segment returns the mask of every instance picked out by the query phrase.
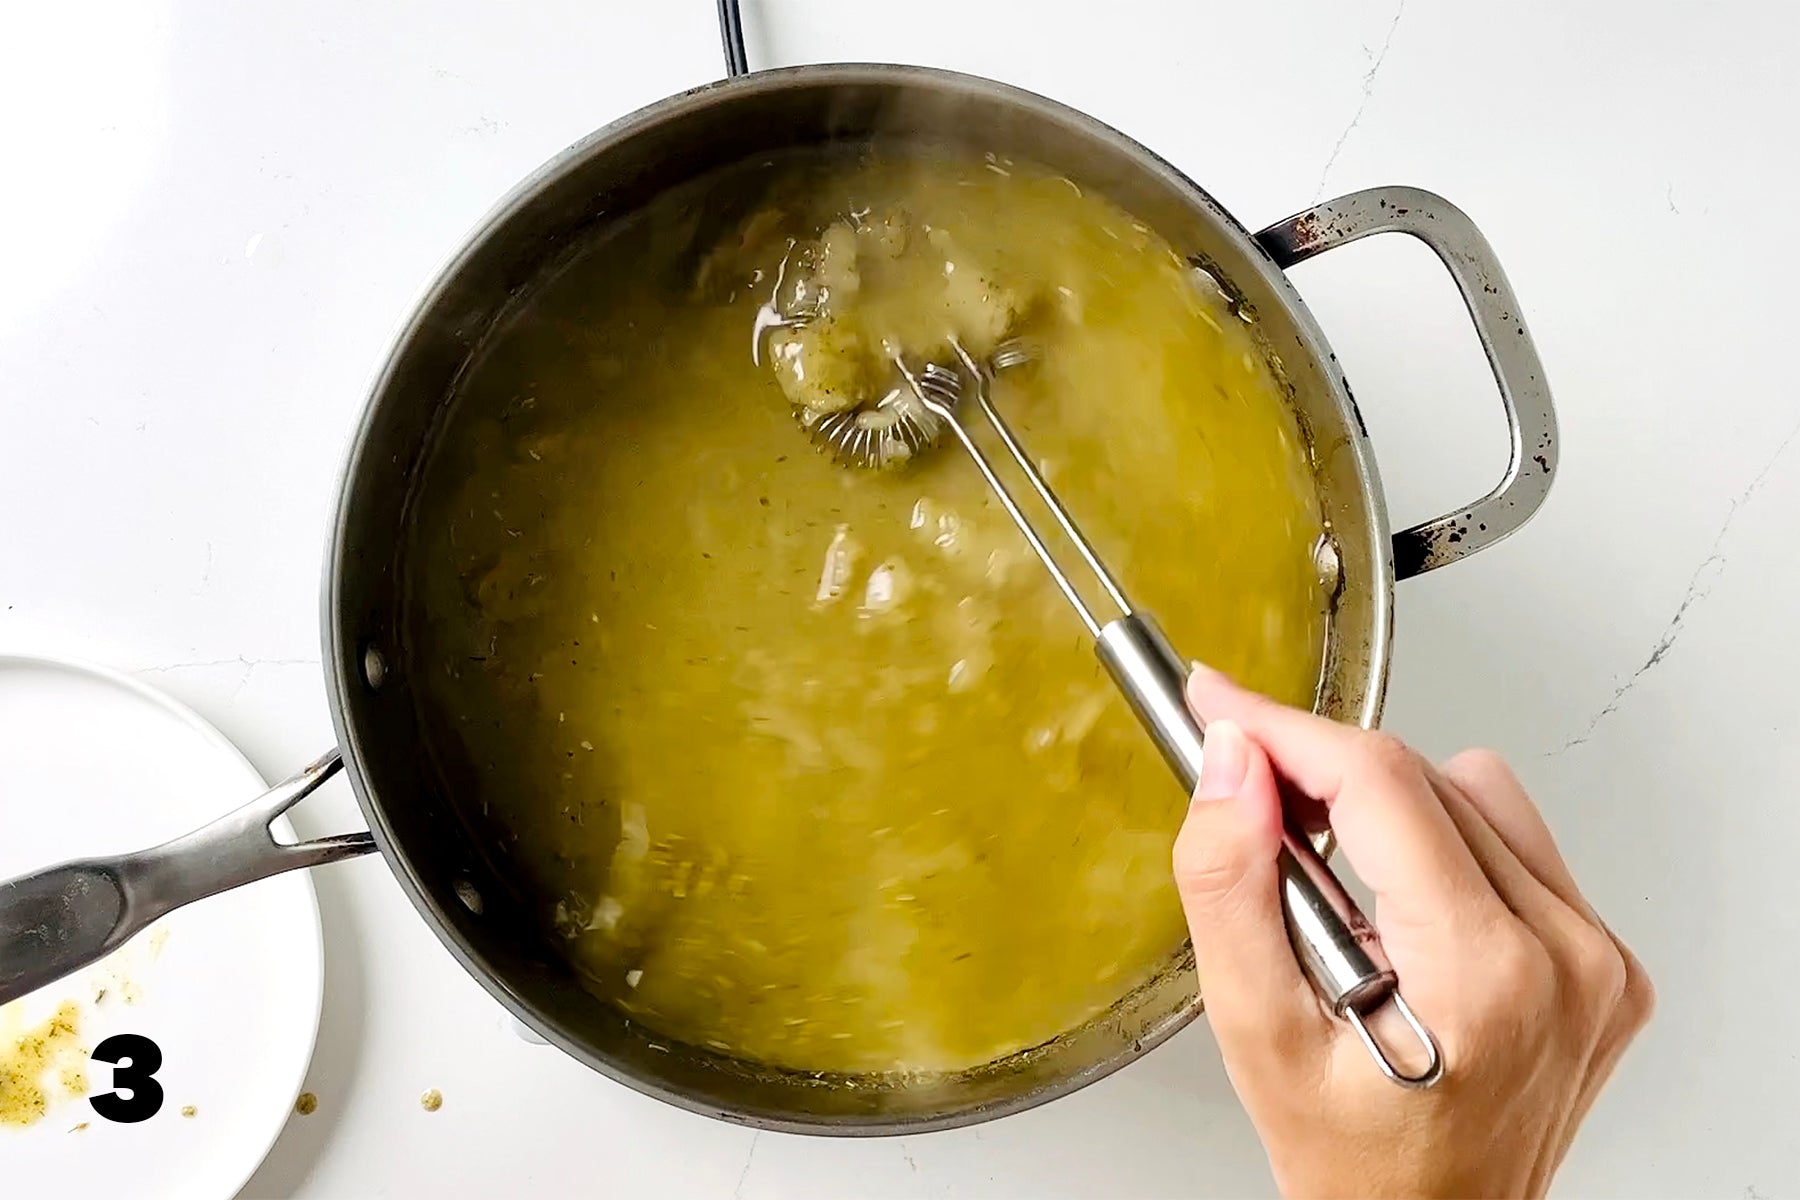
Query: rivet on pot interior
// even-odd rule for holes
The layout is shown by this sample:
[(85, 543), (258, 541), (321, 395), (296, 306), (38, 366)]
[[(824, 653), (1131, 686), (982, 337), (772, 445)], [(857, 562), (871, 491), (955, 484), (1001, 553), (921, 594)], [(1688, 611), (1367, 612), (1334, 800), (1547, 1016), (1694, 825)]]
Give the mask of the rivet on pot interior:
[(1342, 580), (1341, 560), (1335, 541), (1329, 532), (1322, 535), (1315, 544), (1312, 555), (1318, 578), (1322, 587), (1330, 594), (1335, 596), (1341, 586)]
[(473, 914), (479, 916), (483, 911), (483, 901), (479, 892), (471, 882), (466, 879), (458, 879), (454, 885), (455, 894), (467, 909)]
[(364, 680), (371, 690), (379, 690), (386, 680), (387, 668), (385, 657), (377, 647), (371, 644), (364, 651), (362, 666)]

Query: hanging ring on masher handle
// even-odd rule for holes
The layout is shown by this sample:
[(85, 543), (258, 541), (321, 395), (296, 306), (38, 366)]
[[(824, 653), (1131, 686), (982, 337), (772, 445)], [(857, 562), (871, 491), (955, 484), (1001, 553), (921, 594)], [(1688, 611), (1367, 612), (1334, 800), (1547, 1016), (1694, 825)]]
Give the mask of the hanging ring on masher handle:
[[(1349, 1022), (1383, 1075), (1400, 1086), (1417, 1089), (1433, 1086), (1445, 1071), (1441, 1047), (1399, 992), (1399, 976), (1387, 956), (1378, 932), (1319, 853), (1306, 833), (1290, 821), (1284, 825), (1277, 862), (1284, 916), (1291, 944), (1306, 974), (1337, 1017)], [(1425, 1052), (1425, 1068), (1413, 1074), (1401, 1069), (1368, 1026), (1368, 1018), (1390, 1001)], [(1291, 780), (1277, 774), (1276, 783), (1283, 811), (1292, 814), (1309, 804)]]
[(1354, 1007), (1347, 1008), (1344, 1016), (1384, 1075), (1393, 1082), (1405, 1088), (1416, 1089), (1429, 1088), (1443, 1076), (1444, 1068), (1441, 1050), (1434, 1036), (1419, 1020), (1396, 989), (1388, 998), (1426, 1052), (1427, 1060), (1424, 1069), (1415, 1074), (1401, 1070), (1369, 1029), (1362, 1011)]

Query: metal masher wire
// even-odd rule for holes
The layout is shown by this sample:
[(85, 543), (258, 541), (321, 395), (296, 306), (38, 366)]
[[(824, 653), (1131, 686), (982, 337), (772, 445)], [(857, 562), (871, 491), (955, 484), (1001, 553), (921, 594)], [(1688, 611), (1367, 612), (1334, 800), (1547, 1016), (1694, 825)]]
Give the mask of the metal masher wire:
[[(1059, 566), (1048, 548), (988, 459), (956, 414), (961, 384), (954, 374), (930, 363), (918, 375), (911, 371), (900, 357), (896, 356), (894, 362), (917, 398), (934, 415), (946, 422), (1014, 523), (1043, 564), (1092, 637), (1098, 637), (1102, 627), (1076, 588)], [(1036, 484), (1040, 495), (1047, 496), (1047, 488), (1025, 459), (1018, 459)], [(1068, 519), (1052, 499), (1051, 507), (1060, 514), (1064, 529), (1073, 531)], [(1087, 549), (1090, 563), (1094, 562), (1091, 549)], [(978, 394), (985, 394), (985, 388), (978, 387)], [(1080, 542), (1080, 533), (1071, 533)]]
[[(1049, 487), (992, 402), (989, 392), (990, 375), (967, 351), (958, 340), (951, 339), (951, 347), (973, 379), (977, 405), (1017, 465), (1032, 485), (1038, 496), (1120, 611), (1120, 616), (1132, 616), (1133, 607), (1122, 589)], [(1065, 595), (1072, 591), (1056, 564), (1040, 550), (1046, 568), (1064, 584)], [(1076, 601), (1076, 607), (1083, 613), (1091, 632), (1097, 636), (1100, 625), (1085, 606)], [(1014, 519), (1017, 524), (1022, 519), (1014, 512)]]

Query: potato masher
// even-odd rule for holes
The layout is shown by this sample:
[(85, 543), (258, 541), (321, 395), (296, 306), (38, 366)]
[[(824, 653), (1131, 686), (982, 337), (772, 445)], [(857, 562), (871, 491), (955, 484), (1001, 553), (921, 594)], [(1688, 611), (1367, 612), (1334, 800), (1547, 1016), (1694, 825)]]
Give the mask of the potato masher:
[[(1005, 343), (983, 365), (953, 340), (961, 371), (930, 363), (914, 373), (899, 355), (893, 359), (906, 383), (858, 414), (840, 414), (809, 426), (814, 439), (842, 463), (864, 466), (887, 466), (897, 445), (907, 458), (937, 442), (946, 428), (957, 438), (1095, 642), (1097, 655), (1189, 795), (1197, 785), (1203, 757), (1203, 728), (1185, 703), (1186, 666), (1152, 616), (1136, 608), (1042, 477), (991, 400), (988, 385), (993, 369), (1020, 364), (1031, 352), (1016, 343)], [(1279, 862), (1281, 896), (1288, 934), (1303, 969), (1335, 1015), (1350, 1024), (1385, 1076), (1402, 1087), (1423, 1088), (1435, 1084), (1445, 1072), (1440, 1047), (1400, 994), (1397, 975), (1382, 949), (1378, 934), (1302, 830), (1294, 824), (1290, 805)], [(965, 374), (971, 382), (977, 407), (1121, 615), (1103, 625), (1074, 586), (959, 417)], [(1390, 1002), (1426, 1051), (1426, 1065), (1416, 1073), (1404, 1072), (1370, 1031), (1368, 1017)]]

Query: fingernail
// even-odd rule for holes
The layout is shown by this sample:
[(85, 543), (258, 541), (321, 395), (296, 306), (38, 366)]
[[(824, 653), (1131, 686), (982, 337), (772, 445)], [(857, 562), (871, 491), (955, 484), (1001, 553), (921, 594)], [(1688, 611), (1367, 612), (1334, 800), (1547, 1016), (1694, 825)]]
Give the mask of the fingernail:
[(1244, 783), (1248, 766), (1248, 742), (1242, 730), (1231, 721), (1219, 719), (1206, 726), (1201, 773), (1194, 797), (1199, 800), (1220, 800), (1236, 795)]
[(1208, 690), (1235, 687), (1234, 681), (1226, 674), (1198, 660), (1190, 660), (1189, 667), (1188, 687), (1190, 691), (1197, 689)]

